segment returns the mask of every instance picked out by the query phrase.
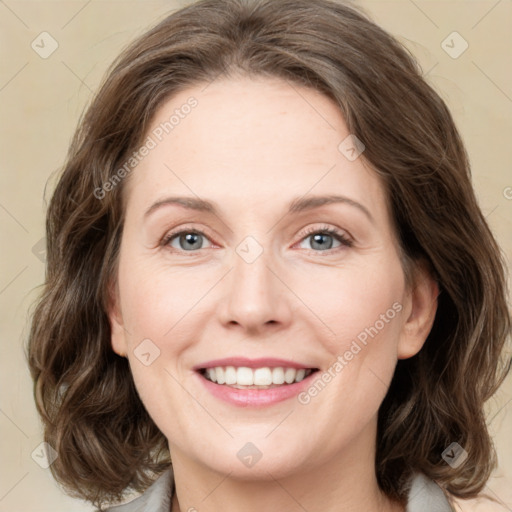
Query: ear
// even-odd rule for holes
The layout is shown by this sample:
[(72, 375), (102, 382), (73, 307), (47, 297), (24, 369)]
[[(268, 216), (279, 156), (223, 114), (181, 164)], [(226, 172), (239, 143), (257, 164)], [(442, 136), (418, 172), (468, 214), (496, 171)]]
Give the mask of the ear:
[(109, 318), (111, 331), (111, 343), (113, 351), (122, 357), (126, 357), (127, 351), (125, 333), (119, 298), (119, 292), (117, 284), (110, 281), (108, 288), (108, 311), (107, 313)]
[(437, 310), (437, 300), (439, 293), (439, 287), (437, 282), (433, 277), (426, 263), (422, 262), (417, 264), (415, 271), (414, 282), (408, 291), (407, 304), (405, 314), (408, 316), (402, 328), (398, 345), (398, 359), (406, 359), (414, 356), (421, 350), (432, 328)]

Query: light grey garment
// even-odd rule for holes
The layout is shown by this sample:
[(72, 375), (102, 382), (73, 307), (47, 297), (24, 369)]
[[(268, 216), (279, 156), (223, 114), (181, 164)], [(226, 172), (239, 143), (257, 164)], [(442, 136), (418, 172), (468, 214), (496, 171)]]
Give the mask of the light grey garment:
[(172, 467), (159, 476), (157, 480), (141, 495), (128, 503), (107, 508), (104, 512), (170, 512), (171, 502), (174, 489), (174, 483)]
[[(170, 506), (174, 489), (174, 482), (172, 468), (169, 468), (139, 497), (126, 504), (114, 506), (105, 510), (105, 512), (171, 512)], [(441, 488), (433, 481), (429, 479), (423, 474), (418, 473), (412, 478), (408, 496), (408, 501), (406, 512), (453, 512), (453, 508), (449, 504), (447, 499)]]
[(416, 473), (411, 480), (411, 486), (409, 490), (406, 512), (453, 512), (454, 510), (449, 503), (442, 489), (432, 480), (428, 478), (422, 473)]

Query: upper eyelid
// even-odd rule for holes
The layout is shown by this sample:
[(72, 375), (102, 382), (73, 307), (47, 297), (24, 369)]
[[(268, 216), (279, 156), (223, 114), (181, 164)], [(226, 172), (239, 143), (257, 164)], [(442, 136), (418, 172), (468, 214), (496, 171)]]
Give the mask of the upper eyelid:
[(311, 234), (319, 232), (333, 232), (339, 234), (337, 235), (342, 235), (352, 239), (352, 237), (348, 231), (344, 229), (324, 224), (323, 226), (319, 227), (312, 227), (307, 229), (306, 232), (301, 235), (303, 238)]
[(172, 238), (185, 232), (186, 233), (194, 232), (205, 236), (210, 239), (213, 237), (209, 234), (209, 230), (202, 228), (196, 228), (191, 226), (185, 225), (186, 226), (181, 226), (175, 230), (173, 229), (169, 231), (163, 236), (162, 241), (167, 239)]

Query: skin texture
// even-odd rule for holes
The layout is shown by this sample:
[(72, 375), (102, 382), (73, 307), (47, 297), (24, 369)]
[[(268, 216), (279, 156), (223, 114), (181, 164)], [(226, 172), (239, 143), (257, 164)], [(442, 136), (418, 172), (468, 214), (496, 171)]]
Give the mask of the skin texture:
[[(374, 467), (377, 414), (399, 358), (411, 357), (421, 349), (435, 318), (438, 287), (425, 271), (418, 272), (415, 288), (407, 289), (384, 189), (376, 173), (360, 158), (350, 162), (337, 146), (350, 134), (335, 103), (318, 92), (277, 80), (236, 77), (190, 88), (173, 97), (158, 110), (148, 135), (193, 95), (199, 104), (154, 147), (127, 179), (126, 216), (116, 283), (112, 283), (111, 327), (113, 351), (128, 358), (135, 382), (146, 409), (167, 438), (173, 462), (177, 493), (172, 511), (259, 511), (264, 510), (307, 511), (404, 510), (379, 492)], [(262, 408), (240, 408), (221, 401), (207, 392), (192, 367), (202, 362), (230, 356), (286, 358), (326, 371), (362, 331), (378, 321), (397, 302), (402, 308), (306, 406), (295, 398)], [(371, 213), (372, 221), (359, 208), (343, 203), (326, 205), (304, 212), (287, 213), (289, 203), (296, 197), (341, 194), (363, 205)], [(218, 214), (194, 211), (175, 205), (161, 206), (144, 219), (144, 212), (154, 203), (172, 195), (206, 199), (217, 205)], [(263, 252), (250, 264), (236, 252), (247, 235), (255, 238)], [(261, 451), (263, 457), (249, 469), (236, 457), (239, 450), (249, 441)], [(146, 338), (161, 352), (148, 367), (137, 358), (137, 346)], [(350, 248), (327, 234), (320, 249), (311, 235), (328, 227), (336, 229), (353, 242)], [(166, 245), (160, 243), (172, 230), (198, 230), (205, 234), (190, 242), (177, 236)]]

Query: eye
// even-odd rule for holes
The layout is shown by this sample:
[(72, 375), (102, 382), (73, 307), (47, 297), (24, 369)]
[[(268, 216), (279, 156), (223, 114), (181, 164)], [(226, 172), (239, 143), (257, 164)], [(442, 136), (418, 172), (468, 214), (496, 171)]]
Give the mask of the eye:
[(197, 230), (190, 229), (188, 230), (183, 230), (166, 235), (162, 242), (162, 246), (170, 246), (173, 250), (188, 252), (194, 252), (200, 249), (203, 249), (203, 241), (208, 239), (205, 234)]
[[(322, 228), (313, 228), (308, 230), (300, 241), (311, 240), (311, 249), (315, 252), (323, 252), (333, 250), (338, 250), (343, 247), (352, 247), (353, 241), (346, 236), (343, 232), (329, 226), (325, 226)], [(193, 253), (205, 248), (203, 242), (210, 239), (202, 232), (195, 229), (182, 229), (182, 230), (170, 233), (165, 236), (161, 243), (162, 246), (169, 247), (176, 252), (186, 252)], [(333, 238), (339, 245), (333, 249)]]
[(316, 228), (310, 229), (302, 239), (301, 241), (311, 240), (311, 250), (318, 252), (330, 251), (333, 247), (333, 239), (339, 242), (339, 245), (333, 249), (336, 250), (341, 248), (339, 247), (352, 247), (353, 241), (346, 237), (344, 233), (328, 226), (326, 226), (320, 229)]

